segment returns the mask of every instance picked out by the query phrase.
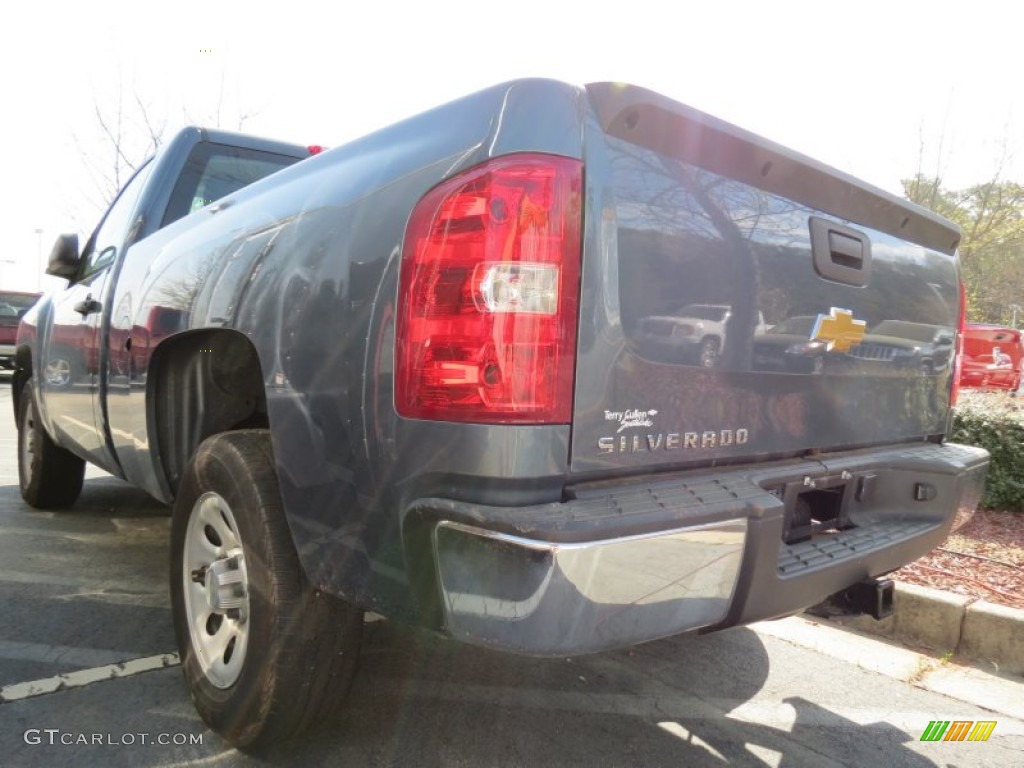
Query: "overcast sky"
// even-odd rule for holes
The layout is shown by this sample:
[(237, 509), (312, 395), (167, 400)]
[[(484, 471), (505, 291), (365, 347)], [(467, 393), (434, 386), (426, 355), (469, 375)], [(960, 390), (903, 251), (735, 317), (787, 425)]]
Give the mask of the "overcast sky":
[[(1013, 3), (877, 0), (849, 3), (729, 0), (616, 2), (557, 0), (306, 3), (217, 2), (124, 3), (95, 0), (89, 3), (21, 4), (16, 14), (8, 9), (0, 36), (3, 118), (0, 122), (6, 183), (0, 195), (0, 222), (6, 247), (0, 259), (0, 289), (35, 289), (40, 263), (59, 231), (89, 232), (101, 212), (95, 206), (99, 196), (82, 160), (83, 154), (105, 165), (94, 104), (113, 120), (120, 83), (127, 117), (134, 117), (136, 94), (170, 136), (187, 119), (212, 126), (219, 104), (221, 127), (236, 129), (239, 117), (246, 114), (245, 131), (290, 141), (335, 146), (414, 113), (491, 84), (523, 76), (547, 76), (578, 84), (612, 79), (645, 86), (786, 145), (893, 192), (922, 165), (928, 174), (940, 170), (948, 187), (966, 186), (992, 178), (1002, 157), (1004, 177), (1024, 182), (1024, 90), (1021, 86), (1021, 10)], [(43, 287), (62, 284), (46, 277)]]

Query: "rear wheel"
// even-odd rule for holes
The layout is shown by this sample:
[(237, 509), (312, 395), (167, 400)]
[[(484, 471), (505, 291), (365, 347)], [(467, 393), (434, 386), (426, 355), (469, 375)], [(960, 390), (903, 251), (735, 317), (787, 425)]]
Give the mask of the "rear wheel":
[(33, 507), (44, 509), (53, 509), (69, 507), (77, 500), (83, 485), (85, 461), (60, 447), (52, 440), (39, 421), (32, 380), (28, 379), (21, 390), (18, 413), (18, 447), (19, 484), (22, 498)]
[(172, 597), (175, 628), (182, 666), (197, 710), (207, 724), (236, 747), (253, 747), (294, 736), (319, 719), (336, 711), (344, 701), (354, 673), (362, 631), (362, 611), (312, 587), (303, 574), (284, 515), (267, 430), (243, 430), (210, 437), (198, 448), (180, 483), (172, 524)]

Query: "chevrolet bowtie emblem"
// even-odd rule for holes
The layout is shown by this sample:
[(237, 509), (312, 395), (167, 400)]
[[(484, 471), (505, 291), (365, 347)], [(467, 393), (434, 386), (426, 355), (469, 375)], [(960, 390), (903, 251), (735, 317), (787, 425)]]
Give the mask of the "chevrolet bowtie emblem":
[(826, 351), (830, 351), (834, 349), (841, 352), (847, 352), (853, 346), (861, 343), (866, 332), (866, 325), (865, 321), (854, 319), (853, 313), (849, 310), (833, 307), (828, 315), (819, 314), (811, 335), (811, 340), (821, 341), (827, 343)]

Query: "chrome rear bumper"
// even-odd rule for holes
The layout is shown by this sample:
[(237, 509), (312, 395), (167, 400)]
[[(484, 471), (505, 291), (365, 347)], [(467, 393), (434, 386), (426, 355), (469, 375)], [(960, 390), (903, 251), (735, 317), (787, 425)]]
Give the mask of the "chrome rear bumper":
[[(712, 472), (686, 472), (639, 482), (604, 483), (570, 489), (565, 501), (517, 508), (488, 506), (438, 498), (419, 499), (407, 510), (429, 541), (437, 625), (458, 640), (534, 656), (580, 654), (627, 646), (692, 630), (711, 631), (799, 612), (854, 584), (893, 571), (942, 543), (958, 510), (975, 506), (981, 496), (989, 457), (982, 448), (921, 442)], [(843, 514), (804, 537), (796, 523), (797, 500), (818, 504), (821, 497)]]
[(485, 530), (460, 523), (440, 522), (434, 530), (435, 553), (447, 629), (455, 638), (529, 654), (552, 655), (590, 652), (670, 635), (714, 624), (724, 619), (737, 580), (747, 529), (746, 519), (594, 542), (574, 543), (551, 543)]

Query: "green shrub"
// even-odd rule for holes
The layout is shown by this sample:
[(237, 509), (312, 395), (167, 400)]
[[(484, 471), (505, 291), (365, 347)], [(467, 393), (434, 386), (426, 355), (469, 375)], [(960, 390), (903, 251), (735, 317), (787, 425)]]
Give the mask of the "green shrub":
[(1024, 398), (1011, 398), (1008, 394), (963, 391), (958, 403), (951, 439), (954, 442), (983, 447), (991, 453), (991, 459), (984, 496), (981, 503), (986, 508), (1020, 512), (1024, 510), (1024, 402)]

